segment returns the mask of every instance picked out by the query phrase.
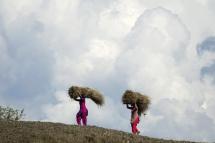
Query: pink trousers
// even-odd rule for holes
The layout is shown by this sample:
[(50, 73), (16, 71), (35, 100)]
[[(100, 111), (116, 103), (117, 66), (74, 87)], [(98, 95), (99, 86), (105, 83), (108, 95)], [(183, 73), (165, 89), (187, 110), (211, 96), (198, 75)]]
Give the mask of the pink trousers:
[(81, 125), (81, 119), (83, 124), (85, 127), (87, 125), (87, 121), (88, 111), (84, 112), (83, 111), (79, 111), (76, 115), (76, 120), (78, 125)]
[(138, 117), (133, 121), (135, 122), (131, 123), (132, 131), (133, 134), (135, 134), (140, 130), (137, 129), (137, 125), (139, 122), (139, 117)]

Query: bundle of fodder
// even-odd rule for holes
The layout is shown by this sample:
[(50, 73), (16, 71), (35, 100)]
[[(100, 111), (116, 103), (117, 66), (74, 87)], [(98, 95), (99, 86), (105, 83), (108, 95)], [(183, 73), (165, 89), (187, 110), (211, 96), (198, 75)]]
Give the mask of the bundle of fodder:
[(96, 90), (91, 88), (86, 87), (72, 86), (71, 88), (70, 86), (68, 93), (70, 97), (70, 98), (74, 99), (78, 97), (83, 96), (87, 98), (89, 98), (93, 101), (98, 105), (103, 105), (104, 103), (104, 99), (102, 94)]
[(142, 93), (131, 91), (133, 90), (126, 90), (122, 97), (122, 100), (123, 104), (132, 104), (136, 103), (136, 104), (138, 108), (138, 113), (140, 116), (142, 112), (143, 113), (148, 109), (150, 102), (150, 100), (148, 96), (144, 95), (140, 94)]
[(138, 93), (138, 97), (136, 103), (138, 107), (138, 112), (139, 116), (140, 114), (145, 112), (149, 107), (150, 102), (150, 98), (149, 97), (145, 95), (140, 95), (142, 94)]
[(132, 104), (136, 103), (137, 99), (137, 97), (136, 93), (130, 90), (126, 90), (123, 95), (122, 98), (123, 105), (124, 104)]

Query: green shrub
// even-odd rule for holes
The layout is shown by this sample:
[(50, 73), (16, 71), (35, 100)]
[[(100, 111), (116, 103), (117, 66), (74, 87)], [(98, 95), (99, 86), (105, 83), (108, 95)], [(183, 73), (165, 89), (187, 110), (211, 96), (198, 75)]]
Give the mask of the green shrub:
[(22, 119), (24, 115), (24, 109), (20, 110), (14, 109), (10, 107), (4, 107), (0, 106), (0, 120), (14, 121), (18, 121)]

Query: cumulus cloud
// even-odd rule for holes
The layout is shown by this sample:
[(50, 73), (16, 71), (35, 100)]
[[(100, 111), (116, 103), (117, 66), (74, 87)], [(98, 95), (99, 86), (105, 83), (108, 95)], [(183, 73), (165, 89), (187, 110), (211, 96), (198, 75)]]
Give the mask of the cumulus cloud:
[[(145, 12), (140, 16), (132, 30), (128, 35), (128, 36), (125, 40), (125, 51), (121, 55), (120, 59), (117, 66), (123, 69), (123, 72), (127, 73), (129, 87), (136, 88), (140, 87), (147, 92), (150, 91), (154, 91), (150, 88), (156, 87), (158, 93), (165, 90), (171, 90), (171, 83), (172, 79), (179, 79), (180, 81), (180, 76), (177, 75), (177, 67), (180, 65), (184, 58), (184, 52), (189, 41), (189, 33), (187, 30), (177, 17), (169, 11), (162, 8), (156, 8)], [(168, 88), (161, 87), (169, 84)], [(163, 94), (163, 96), (175, 96), (173, 95), (169, 95)], [(170, 27), (174, 24), (174, 28)], [(170, 67), (175, 67), (171, 70)], [(180, 82), (183, 82), (182, 78)], [(159, 98), (158, 96), (155, 100)], [(177, 96), (174, 97), (177, 98)]]
[[(157, 8), (151, 10), (145, 11), (143, 15), (140, 16), (125, 42), (125, 50), (120, 58), (118, 66), (120, 66), (126, 74), (128, 86), (133, 89), (145, 92), (152, 97), (152, 102), (150, 114), (146, 121), (146, 133), (161, 136), (167, 137), (171, 134), (175, 138), (182, 139), (203, 140), (208, 139), (213, 140), (213, 134), (210, 133), (214, 131), (214, 120), (213, 113), (210, 115), (206, 114), (202, 109), (203, 102), (207, 105), (205, 97), (213, 100), (209, 94), (208, 88), (204, 88), (208, 86), (212, 89), (214, 85), (207, 85), (201, 82), (200, 78), (201, 74), (191, 81), (187, 77), (192, 73), (190, 72), (184, 72), (184, 67), (188, 68), (187, 63), (187, 56), (191, 56), (186, 52), (189, 44), (190, 34), (188, 30), (178, 17), (178, 16), (167, 10), (162, 8)], [(199, 69), (192, 72), (197, 75), (202, 69), (200, 66)], [(204, 49), (206, 45), (204, 41), (200, 46), (200, 49)], [(203, 109), (208, 111), (212, 109), (212, 106), (207, 109)], [(198, 131), (194, 128), (199, 128), (203, 130)], [(207, 126), (206, 129), (202, 129), (202, 126)], [(202, 136), (198, 136), (201, 131)], [(213, 72), (213, 69), (207, 69)], [(179, 136), (178, 132), (182, 132)], [(208, 131), (208, 135), (204, 133)], [(190, 133), (188, 137), (186, 133)]]
[(43, 24), (40, 21), (34, 14), (34, 10), (28, 9), (24, 10), (23, 7), (29, 8), (28, 5), (32, 6), (32, 3), (28, 3), (25, 1), (20, 2), (19, 4), (13, 7), (8, 7), (8, 4), (11, 4), (12, 1), (1, 1), (1, 11), (0, 15), (1, 19), (0, 37), (1, 60), (1, 69), (1, 87), (3, 88), (1, 91), (1, 95), (5, 101), (4, 104), (6, 105), (15, 106), (18, 108), (25, 108), (26, 114), (28, 114), (29, 118), (40, 117), (39, 111), (40, 107), (38, 108), (33, 108), (33, 106), (41, 105), (48, 100), (51, 101), (52, 99), (48, 96), (50, 92), (52, 76), (52, 66), (53, 58), (51, 50), (48, 47), (48, 43), (40, 36), (43, 34), (44, 28)]
[(146, 117), (142, 118), (139, 127), (144, 135), (163, 138), (182, 139), (201, 141), (215, 141), (213, 134), (215, 130), (214, 97), (214, 38), (215, 28), (214, 11), (212, 1), (192, 0), (188, 1), (154, 0), (133, 1), (127, 0), (109, 1), (98, 1), (67, 0), (59, 1), (55, 0), (37, 1), (22, 0), (17, 3), (12, 0), (1, 0), (0, 5), (0, 93), (1, 104), (26, 108), (29, 119), (76, 124), (75, 116), (79, 108), (78, 103), (71, 101), (67, 95), (68, 88), (72, 85), (90, 86), (99, 90), (105, 95), (106, 103), (104, 107), (97, 107), (92, 101), (86, 100), (89, 111), (88, 121), (90, 125), (95, 125), (131, 132), (129, 123), (130, 113), (121, 103), (121, 94), (128, 88), (148, 94), (152, 99), (152, 105)]

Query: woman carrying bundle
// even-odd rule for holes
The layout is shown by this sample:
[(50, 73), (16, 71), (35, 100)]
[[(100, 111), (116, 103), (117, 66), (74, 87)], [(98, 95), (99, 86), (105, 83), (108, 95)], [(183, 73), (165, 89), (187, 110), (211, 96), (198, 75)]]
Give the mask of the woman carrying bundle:
[(131, 104), (126, 104), (128, 109), (132, 110), (131, 111), (131, 119), (130, 123), (131, 121), (132, 133), (135, 134), (139, 134), (140, 132), (137, 128), (137, 124), (138, 124), (140, 120), (139, 121), (138, 108), (137, 106), (134, 102), (133, 104), (129, 105)]
[(98, 105), (103, 105), (104, 103), (103, 95), (96, 90), (87, 87), (83, 87), (74, 86), (70, 87), (68, 93), (71, 99), (75, 99), (74, 100), (79, 102), (80, 108), (79, 112), (76, 115), (76, 120), (78, 125), (81, 125), (81, 119), (83, 124), (85, 127), (87, 124), (88, 109), (86, 107), (86, 103), (85, 99), (88, 98), (89, 98), (93, 101)]
[(122, 98), (122, 102), (127, 105), (127, 108), (131, 110), (131, 121), (130, 121), (132, 129), (132, 133), (135, 134), (139, 134), (140, 132), (137, 128), (137, 124), (139, 123), (141, 114), (142, 114), (146, 115), (143, 113), (147, 110), (150, 103), (150, 100), (148, 96), (143, 95), (138, 92), (135, 92), (130, 90), (126, 90), (123, 95)]
[(78, 96), (77, 98), (74, 98), (74, 100), (79, 101), (80, 109), (78, 113), (76, 115), (76, 120), (78, 125), (81, 125), (81, 119), (84, 126), (88, 125), (87, 124), (87, 121), (88, 111), (85, 104), (85, 97), (84, 96), (80, 96), (78, 100)]

